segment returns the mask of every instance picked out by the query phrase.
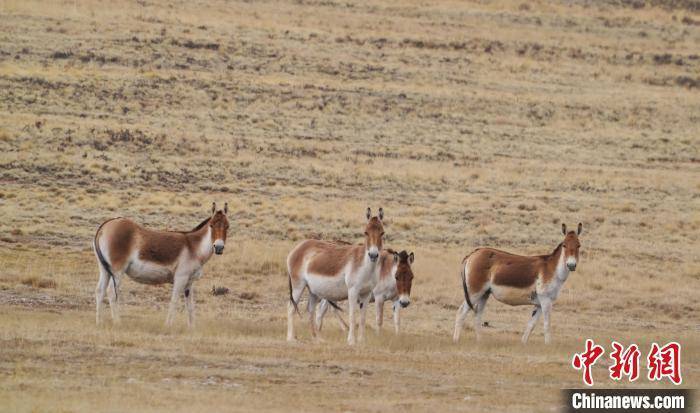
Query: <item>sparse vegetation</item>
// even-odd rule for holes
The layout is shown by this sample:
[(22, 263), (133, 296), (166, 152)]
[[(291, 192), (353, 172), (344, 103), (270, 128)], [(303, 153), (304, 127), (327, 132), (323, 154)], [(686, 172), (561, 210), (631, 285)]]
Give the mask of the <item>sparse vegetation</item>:
[[(534, 412), (557, 410), (560, 388), (581, 386), (579, 373), (570, 369), (570, 358), (586, 337), (641, 344), (677, 340), (683, 343), (684, 383), (697, 388), (700, 360), (698, 336), (700, 137), (700, 28), (696, 1), (525, 2), (518, 0), (479, 2), (222, 2), (47, 2), (6, 0), (0, 4), (0, 299), (0, 411), (288, 411), (405, 411)], [(348, 350), (336, 321), (329, 317), (323, 330), (326, 343), (309, 343), (305, 319), (300, 321), (302, 345), (290, 346), (284, 341), (287, 294), (285, 256), (294, 243), (308, 236), (358, 241), (366, 206), (385, 207), (388, 246), (416, 252), (412, 305), (404, 311), (402, 335), (370, 333), (367, 345)], [(172, 331), (162, 327), (170, 289), (122, 282), (122, 325), (94, 326), (94, 289), (98, 270), (90, 247), (95, 230), (104, 219), (126, 215), (154, 228), (191, 229), (205, 217), (211, 201), (229, 201), (231, 228), (225, 254), (214, 258), (195, 287), (199, 325), (189, 332), (181, 321)], [(541, 325), (525, 348), (518, 341), (530, 311), (491, 303), (484, 317), (490, 325), (481, 344), (468, 331), (457, 347), (449, 339), (460, 297), (458, 261), (476, 246), (489, 245), (525, 254), (547, 253), (560, 241), (559, 227), (584, 222), (582, 264), (566, 285), (553, 313), (554, 346), (543, 348)], [(604, 361), (594, 369), (599, 387), (626, 386), (607, 381)]]

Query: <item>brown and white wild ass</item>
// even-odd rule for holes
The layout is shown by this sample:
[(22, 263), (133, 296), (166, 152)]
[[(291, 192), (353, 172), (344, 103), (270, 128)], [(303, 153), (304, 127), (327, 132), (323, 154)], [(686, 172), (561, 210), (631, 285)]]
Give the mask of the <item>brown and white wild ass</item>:
[[(381, 266), (378, 282), (372, 292), (376, 308), (376, 331), (380, 332), (383, 322), (384, 301), (393, 301), (393, 317), (395, 333), (400, 334), (400, 308), (406, 308), (410, 303), (410, 293), (414, 276), (411, 267), (414, 261), (414, 254), (405, 251), (397, 252), (390, 249), (382, 250), (380, 258)], [(316, 318), (317, 330), (321, 331), (323, 318), (329, 307), (329, 301), (323, 299)], [(341, 322), (341, 326), (346, 329), (347, 325), (340, 314), (340, 310), (334, 306), (334, 312)]]
[(462, 262), (461, 276), (465, 299), (457, 313), (453, 338), (455, 344), (459, 339), (466, 316), (471, 309), (475, 311), (474, 328), (478, 340), (480, 338), (481, 318), (488, 298), (492, 294), (496, 300), (511, 305), (535, 305), (534, 310), (522, 337), (522, 342), (526, 343), (540, 316), (544, 316), (544, 329), (545, 343), (550, 343), (550, 314), (552, 306), (569, 274), (577, 268), (580, 244), (578, 236), (583, 230), (580, 222), (576, 231), (566, 232), (566, 225), (562, 223), (562, 232), (565, 236), (563, 241), (557, 246), (551, 254), (538, 256), (521, 256), (491, 248), (479, 248), (464, 258)]
[(165, 325), (172, 325), (179, 297), (184, 293), (189, 325), (194, 325), (194, 297), (193, 282), (201, 277), (203, 265), (209, 260), (213, 253), (219, 255), (223, 253), (229, 225), (227, 217), (228, 209), (227, 203), (221, 211), (212, 204), (212, 215), (189, 232), (163, 231), (156, 231), (145, 228), (126, 218), (117, 218), (106, 221), (97, 230), (93, 245), (100, 273), (96, 289), (96, 322), (100, 325), (102, 308), (105, 294), (109, 288), (108, 298), (113, 320), (118, 323), (119, 317), (117, 298), (122, 276), (125, 274), (137, 282), (145, 284), (173, 284), (172, 294)]
[(358, 302), (360, 303), (360, 320), (357, 341), (363, 341), (366, 317), (366, 311), (371, 291), (378, 282), (380, 265), (379, 259), (383, 244), (384, 230), (382, 222), (383, 218), (383, 209), (379, 209), (378, 216), (372, 216), (370, 208), (366, 210), (367, 223), (364, 232), (364, 244), (352, 245), (326, 241), (309, 239), (298, 244), (287, 257), (287, 264), (289, 280), (290, 301), (288, 305), (288, 320), (287, 341), (295, 340), (293, 319), (294, 311), (298, 311), (297, 304), (304, 290), (308, 287), (309, 293), (308, 307), (309, 319), (313, 338), (318, 338), (316, 329), (315, 314), (317, 305), (323, 298), (333, 302), (349, 298), (349, 328), (347, 342), (351, 345), (355, 345), (355, 312)]

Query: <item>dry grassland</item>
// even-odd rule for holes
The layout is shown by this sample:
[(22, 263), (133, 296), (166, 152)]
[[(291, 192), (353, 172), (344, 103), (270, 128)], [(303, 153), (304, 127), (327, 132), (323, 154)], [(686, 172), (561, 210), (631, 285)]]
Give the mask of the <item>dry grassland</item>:
[[(447, 1), (441, 2), (247, 1), (0, 1), (0, 12), (0, 411), (389, 411), (549, 412), (558, 410), (560, 388), (581, 386), (580, 374), (569, 367), (572, 353), (583, 349), (583, 340), (637, 342), (645, 352), (651, 341), (683, 343), (684, 387), (696, 387), (700, 378), (700, 138), (700, 6), (697, 1)], [(299, 321), (300, 345), (285, 343), (287, 287), (283, 258), (295, 242), (310, 235), (359, 240), (366, 206), (385, 207), (388, 245), (416, 252), (412, 305), (404, 312), (404, 333), (397, 337), (388, 329), (362, 346), (348, 349), (337, 322), (329, 317), (322, 343), (310, 343), (306, 321)], [(121, 325), (94, 326), (94, 289), (98, 273), (90, 247), (95, 228), (106, 218), (126, 215), (155, 228), (188, 229), (203, 219), (212, 200), (232, 205), (232, 229), (224, 256), (212, 258), (196, 288), (199, 325), (188, 332), (182, 312), (174, 329), (163, 328), (169, 289), (123, 282)], [(449, 341), (455, 312), (462, 298), (457, 275), (461, 257), (478, 245), (490, 245), (525, 254), (548, 253), (560, 240), (560, 223), (584, 223), (582, 261), (553, 308), (553, 345), (544, 347), (541, 324), (526, 347), (518, 342), (531, 310), (491, 302), (484, 317), (492, 326), (478, 344), (469, 330), (457, 346)], [(596, 387), (630, 386), (609, 381), (604, 360), (595, 366)], [(210, 295), (215, 285), (230, 288), (229, 295)], [(652, 386), (642, 379), (634, 387)]]

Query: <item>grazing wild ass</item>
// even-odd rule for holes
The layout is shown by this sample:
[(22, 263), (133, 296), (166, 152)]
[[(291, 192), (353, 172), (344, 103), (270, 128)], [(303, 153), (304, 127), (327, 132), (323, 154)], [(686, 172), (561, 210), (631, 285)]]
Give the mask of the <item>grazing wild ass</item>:
[(145, 284), (156, 284), (173, 283), (171, 300), (165, 325), (172, 325), (179, 297), (184, 293), (185, 303), (188, 313), (188, 324), (193, 327), (194, 319), (194, 299), (193, 282), (201, 277), (203, 266), (215, 252), (218, 256), (223, 253), (229, 224), (227, 217), (228, 209), (227, 203), (221, 211), (212, 204), (212, 215), (189, 232), (163, 231), (156, 231), (144, 228), (127, 218), (117, 218), (106, 221), (97, 230), (93, 245), (100, 273), (96, 291), (96, 322), (100, 325), (102, 308), (105, 292), (109, 289), (108, 298), (113, 319), (116, 323), (120, 319), (117, 305), (118, 291), (122, 276), (125, 274), (137, 282)]
[(562, 232), (565, 236), (564, 240), (557, 246), (551, 254), (538, 256), (521, 256), (491, 248), (478, 248), (462, 260), (461, 276), (465, 299), (457, 313), (453, 339), (455, 343), (459, 340), (466, 316), (471, 309), (475, 311), (474, 329), (478, 340), (480, 338), (481, 316), (490, 295), (500, 302), (511, 305), (535, 305), (534, 310), (522, 337), (522, 342), (526, 343), (540, 316), (544, 315), (544, 332), (546, 345), (550, 342), (550, 316), (551, 308), (570, 272), (575, 271), (578, 262), (580, 243), (578, 237), (583, 230), (580, 222), (576, 231), (566, 232), (566, 225), (562, 223)]
[[(383, 322), (383, 316), (384, 302), (388, 300), (393, 302), (393, 316), (395, 333), (399, 335), (400, 327), (400, 308), (406, 308), (410, 303), (410, 294), (414, 275), (411, 266), (414, 261), (414, 254), (405, 251), (397, 252), (390, 249), (382, 250), (380, 258), (381, 266), (378, 282), (372, 292), (376, 308), (376, 331), (380, 332)], [(324, 314), (328, 311), (329, 302), (325, 298), (322, 302), (316, 318), (317, 330), (321, 331)], [(340, 314), (340, 310), (331, 303), (334, 308), (334, 312), (339, 319), (344, 330), (347, 325)]]
[(379, 209), (378, 216), (372, 216), (370, 208), (366, 210), (367, 223), (364, 232), (365, 239), (363, 244), (353, 245), (310, 239), (299, 243), (290, 253), (287, 258), (290, 299), (288, 306), (288, 320), (287, 341), (295, 341), (293, 319), (294, 311), (299, 312), (297, 306), (305, 287), (309, 290), (308, 310), (312, 336), (317, 339), (315, 316), (317, 304), (324, 298), (332, 302), (349, 298), (349, 329), (347, 341), (351, 345), (355, 345), (355, 311), (359, 300), (360, 303), (360, 317), (358, 341), (363, 341), (367, 306), (371, 292), (379, 280), (380, 259), (379, 259), (383, 244), (384, 230), (382, 222), (383, 218), (383, 209)]

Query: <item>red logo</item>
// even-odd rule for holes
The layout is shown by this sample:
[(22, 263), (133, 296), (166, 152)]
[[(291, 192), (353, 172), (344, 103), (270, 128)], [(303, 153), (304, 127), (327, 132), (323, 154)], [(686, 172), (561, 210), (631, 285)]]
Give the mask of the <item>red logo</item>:
[(613, 351), (610, 356), (613, 362), (609, 369), (611, 379), (620, 381), (623, 375), (629, 376), (629, 381), (635, 381), (639, 376), (639, 362), (641, 354), (637, 345), (636, 344), (632, 344), (625, 350), (621, 344), (615, 341), (612, 342)]
[(651, 349), (647, 357), (649, 370), (648, 377), (649, 381), (660, 380), (667, 376), (674, 384), (678, 385), (682, 383), (680, 367), (680, 359), (681, 347), (679, 343), (671, 342), (660, 348), (657, 343), (652, 343)]
[[(667, 378), (676, 385), (680, 385), (682, 381), (681, 370), (681, 345), (676, 342), (671, 342), (662, 347), (653, 342), (647, 357), (648, 380), (657, 381)], [(615, 340), (611, 344), (613, 351), (609, 354), (613, 362), (609, 368), (609, 375), (612, 380), (621, 381), (623, 376), (627, 376), (630, 382), (637, 380), (640, 375), (640, 370), (639, 366), (641, 354), (639, 347), (633, 343), (626, 348)], [(587, 339), (585, 352), (575, 353), (572, 360), (572, 365), (575, 370), (583, 370), (583, 382), (589, 386), (593, 386), (592, 367), (605, 352), (604, 348), (596, 344), (591, 339)]]
[(605, 351), (601, 346), (595, 344), (592, 339), (586, 339), (586, 351), (579, 354), (575, 354), (572, 360), (572, 365), (575, 369), (579, 370), (583, 369), (583, 382), (589, 386), (593, 386), (593, 382), (591, 368)]

